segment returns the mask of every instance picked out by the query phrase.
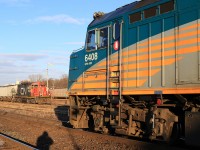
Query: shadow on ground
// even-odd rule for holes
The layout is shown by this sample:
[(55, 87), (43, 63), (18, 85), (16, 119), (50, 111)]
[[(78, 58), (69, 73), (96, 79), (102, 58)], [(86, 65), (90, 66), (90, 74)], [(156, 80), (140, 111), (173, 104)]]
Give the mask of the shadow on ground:
[(55, 115), (56, 115), (58, 120), (63, 123), (61, 124), (66, 127), (72, 128), (72, 127), (69, 122), (69, 106), (64, 105), (62, 106), (58, 106), (54, 109)]
[(37, 142), (37, 148), (40, 150), (49, 150), (51, 145), (53, 144), (53, 140), (52, 139), (48, 134), (48, 132), (44, 131), (42, 135), (38, 137)]
[[(61, 121), (63, 126), (68, 128), (72, 128), (72, 126), (69, 122), (69, 106), (64, 105), (62, 106), (58, 106), (54, 109), (55, 115), (56, 115), (58, 120)], [(80, 148), (77, 144), (70, 130), (68, 130), (68, 136), (69, 136), (71, 141), (72, 141), (74, 149), (77, 150), (81, 149)]]

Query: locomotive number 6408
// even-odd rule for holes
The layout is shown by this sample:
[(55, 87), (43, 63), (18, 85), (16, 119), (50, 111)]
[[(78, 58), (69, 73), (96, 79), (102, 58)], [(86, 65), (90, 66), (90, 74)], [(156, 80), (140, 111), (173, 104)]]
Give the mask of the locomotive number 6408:
[(94, 53), (86, 54), (85, 57), (85, 62), (97, 60), (98, 58), (98, 53), (96, 52)]

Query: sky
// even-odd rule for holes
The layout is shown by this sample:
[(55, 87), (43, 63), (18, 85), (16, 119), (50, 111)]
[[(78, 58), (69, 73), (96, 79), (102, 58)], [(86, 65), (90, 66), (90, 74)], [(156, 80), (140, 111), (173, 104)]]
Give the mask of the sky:
[(64, 74), (68, 74), (69, 62), (69, 58), (72, 51), (80, 48), (84, 45), (86, 34), (87, 26), (93, 19), (93, 13), (99, 11), (107, 13), (112, 11), (119, 7), (133, 2), (135, 0), (0, 0), (0, 85), (12, 84), (18, 81), (27, 80), (29, 75), (35, 75), (39, 74), (46, 78), (48, 69), (49, 78), (59, 78)]

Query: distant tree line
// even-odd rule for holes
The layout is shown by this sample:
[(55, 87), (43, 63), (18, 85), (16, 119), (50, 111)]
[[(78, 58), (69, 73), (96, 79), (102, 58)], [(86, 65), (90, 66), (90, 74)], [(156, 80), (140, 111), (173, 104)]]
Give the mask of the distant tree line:
[[(65, 74), (63, 74), (59, 79), (49, 78), (48, 81), (48, 85), (49, 89), (54, 89), (52, 88), (56, 89), (67, 88), (68, 84), (68, 76)], [(29, 81), (34, 82), (40, 81), (45, 83), (46, 86), (47, 84), (47, 79), (46, 79), (40, 74), (33, 74), (35, 75), (30, 75), (28, 76), (29, 80)]]

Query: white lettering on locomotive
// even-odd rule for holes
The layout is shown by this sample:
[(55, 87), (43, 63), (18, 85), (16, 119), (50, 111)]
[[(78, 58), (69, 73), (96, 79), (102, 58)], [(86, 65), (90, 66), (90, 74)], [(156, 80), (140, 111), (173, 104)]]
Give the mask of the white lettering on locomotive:
[(85, 65), (89, 65), (93, 63), (91, 62), (94, 61), (98, 59), (98, 53), (96, 52), (94, 53), (86, 54), (85, 57)]

